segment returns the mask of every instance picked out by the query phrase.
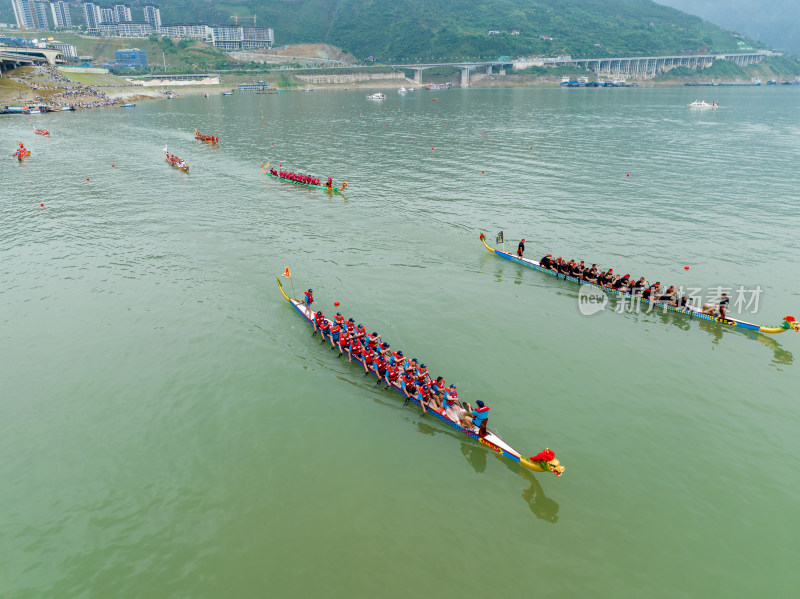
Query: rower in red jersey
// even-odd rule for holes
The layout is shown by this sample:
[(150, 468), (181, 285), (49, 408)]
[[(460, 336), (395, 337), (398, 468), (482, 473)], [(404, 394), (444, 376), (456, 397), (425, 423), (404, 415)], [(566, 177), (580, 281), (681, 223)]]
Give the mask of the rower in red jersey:
[(347, 322), (347, 330), (351, 337), (354, 335), (355, 327), (355, 323), (353, 318), (349, 318)]
[(424, 384), (428, 376), (428, 372), (425, 364), (421, 364), (417, 370), (416, 378), (418, 385)]
[(373, 350), (367, 346), (364, 351), (364, 357), (363, 362), (365, 373), (364, 377), (369, 373), (372, 368), (374, 363), (375, 357)]
[(340, 338), (342, 332), (341, 327), (338, 322), (335, 322), (330, 330), (330, 338), (332, 346), (332, 349), (339, 344)]
[(366, 334), (364, 326), (362, 324), (358, 324), (356, 328), (356, 338), (361, 345), (365, 344), (364, 343), (365, 338)]
[(337, 312), (335, 317), (335, 321), (340, 327), (344, 326), (344, 317), (340, 314), (342, 313)]
[(377, 351), (377, 347), (378, 341), (381, 337), (375, 332), (373, 332), (367, 341), (367, 346), (373, 351)]
[(386, 378), (387, 363), (385, 358), (382, 354), (378, 354), (375, 361), (376, 367), (376, 372), (378, 376), (378, 381), (376, 384), (376, 386), (380, 384), (382, 380)]
[(415, 393), (415, 389), (414, 378), (410, 373), (406, 371), (400, 377), (400, 389), (407, 397), (411, 397), (411, 393)]
[(363, 353), (363, 348), (359, 342), (355, 339), (351, 340), (350, 355), (350, 360), (352, 363), (352, 358), (354, 358), (358, 361), (361, 361)]
[(325, 319), (322, 311), (317, 311), (315, 315), (314, 322), (314, 332), (312, 336), (315, 336), (318, 331), (320, 330), (322, 323)]
[(350, 351), (351, 343), (350, 338), (344, 330), (340, 336), (339, 345), (340, 354), (339, 352), (338, 358), (342, 356), (344, 352), (348, 352), (349, 361), (352, 362)]
[(319, 328), (323, 342), (327, 337), (330, 337), (330, 324), (327, 319), (323, 318), (320, 324), (320, 328)]
[(399, 378), (399, 367), (395, 364), (388, 365), (384, 379), (386, 381), (387, 389), (396, 382)]

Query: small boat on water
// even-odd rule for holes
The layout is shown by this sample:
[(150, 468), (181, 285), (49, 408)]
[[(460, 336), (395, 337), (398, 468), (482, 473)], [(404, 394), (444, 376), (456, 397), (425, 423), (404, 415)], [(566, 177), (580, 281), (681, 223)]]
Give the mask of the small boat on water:
[(685, 106), (689, 109), (704, 110), (712, 110), (717, 109), (718, 105), (718, 101), (713, 101), (711, 104), (704, 100), (697, 100)]
[(70, 105), (66, 105), (68, 106), (63, 106), (59, 109), (62, 111), (75, 111), (75, 110), (74, 106)]
[(43, 129), (39, 129), (33, 128), (34, 133), (45, 136), (50, 136), (50, 134), (49, 130)]
[(343, 181), (341, 186), (337, 188), (332, 185), (329, 187), (326, 185), (320, 185), (298, 181), (288, 178), (282, 177), (278, 174), (273, 173), (268, 161), (266, 164), (261, 164), (262, 172), (266, 175), (295, 185), (317, 189), (323, 189), (334, 194), (341, 194), (348, 186), (347, 182)]
[[(486, 428), (481, 429), (469, 425), (461, 420), (460, 415), (461, 410), (460, 403), (456, 398), (456, 404), (446, 411), (442, 408), (436, 409), (430, 406), (426, 407), (426, 412), (445, 425), (453, 429), (458, 433), (489, 448), (504, 457), (530, 470), (540, 472), (551, 472), (558, 477), (562, 475), (565, 469), (549, 448), (530, 458), (525, 457), (506, 442), (497, 434)], [(302, 301), (290, 298), (286, 293), (279, 278), (276, 277), (281, 293), (286, 301), (300, 314), (309, 325), (314, 326), (315, 312), (307, 307)], [(422, 407), (419, 399), (415, 397), (407, 398), (400, 388), (399, 381), (391, 385), (392, 390), (400, 394), (407, 404), (411, 402), (418, 406)], [(353, 357), (352, 361), (364, 367), (363, 361), (357, 357)], [(326, 318), (329, 323), (333, 324), (331, 320)]]
[(657, 307), (665, 311), (669, 311), (704, 320), (717, 322), (724, 325), (741, 329), (771, 334), (777, 334), (789, 330), (800, 332), (800, 323), (792, 316), (786, 316), (780, 325), (775, 327), (762, 326), (727, 316), (721, 316), (705, 312), (702, 308), (689, 304), (683, 307), (674, 306), (661, 301), (645, 299), (640, 296), (633, 296), (629, 293), (623, 292), (580, 280), (575, 277), (556, 272), (544, 267), (537, 261), (526, 258), (521, 258), (514, 254), (493, 248), (486, 243), (485, 236), (481, 233), (480, 238), (483, 244), (488, 251), (502, 258), (564, 280), (584, 286), (592, 287), (607, 295), (616, 296), (631, 302), (638, 302), (641, 308), (646, 312)]
[(222, 95), (225, 96), (232, 96), (233, 94), (232, 90), (227, 92), (222, 92)]
[(169, 152), (167, 147), (165, 147), (164, 151), (167, 162), (176, 168), (188, 173), (189, 167), (188, 163), (174, 155)]
[(403, 95), (407, 94), (408, 92), (408, 91), (403, 85), (402, 87), (398, 89), (398, 94)]
[(135, 107), (135, 103), (125, 103), (127, 104), (123, 104), (119, 107), (126, 108), (130, 108)]
[(384, 93), (376, 92), (378, 93), (368, 94), (367, 93), (366, 97), (368, 100), (375, 101), (382, 101), (387, 99), (387, 97)]
[(30, 156), (31, 155), (31, 151), (22, 147), (12, 154), (12, 155), (16, 157), (20, 162), (25, 158)]
[(194, 134), (195, 139), (208, 143), (213, 144), (217, 144), (219, 141), (218, 137), (212, 135), (208, 135), (200, 134), (196, 128)]

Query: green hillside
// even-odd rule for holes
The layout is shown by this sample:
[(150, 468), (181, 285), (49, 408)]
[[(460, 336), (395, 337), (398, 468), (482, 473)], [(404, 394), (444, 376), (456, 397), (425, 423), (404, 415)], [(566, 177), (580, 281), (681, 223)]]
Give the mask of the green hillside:
[[(254, 15), (257, 25), (274, 27), (276, 45), (321, 42), (336, 46), (362, 59), (372, 56), (380, 62), (479, 59), (495, 58), (502, 55), (569, 54), (578, 57), (654, 55), (749, 49), (756, 45), (699, 18), (647, 0), (163, 0), (159, 3), (164, 24), (183, 22), (233, 23), (232, 15), (238, 15), (240, 24), (251, 24)], [(134, 6), (134, 19), (141, 18), (141, 8)], [(113, 0), (98, 0), (99, 5), (112, 6)], [(501, 32), (490, 36), (489, 30)]]
[[(259, 0), (170, 0), (167, 6), (162, 3), (162, 19), (165, 23), (181, 21), (187, 12), (199, 20), (211, 23), (232, 23), (231, 15), (257, 17), (257, 24), (275, 28), (276, 45), (306, 42), (324, 42), (338, 47), (360, 58), (371, 56), (380, 61), (414, 61), (564, 53), (582, 57), (618, 55), (653, 55), (703, 51), (728, 51), (755, 45), (698, 18), (648, 0)], [(500, 35), (488, 36), (488, 30), (500, 30)]]

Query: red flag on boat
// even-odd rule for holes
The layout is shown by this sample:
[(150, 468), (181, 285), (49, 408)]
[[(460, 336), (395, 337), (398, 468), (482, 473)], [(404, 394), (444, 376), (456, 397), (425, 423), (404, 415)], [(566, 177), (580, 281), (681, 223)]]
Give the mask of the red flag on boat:
[(281, 275), (288, 278), (291, 276), (290, 271), (288, 266), (287, 266), (284, 273)]

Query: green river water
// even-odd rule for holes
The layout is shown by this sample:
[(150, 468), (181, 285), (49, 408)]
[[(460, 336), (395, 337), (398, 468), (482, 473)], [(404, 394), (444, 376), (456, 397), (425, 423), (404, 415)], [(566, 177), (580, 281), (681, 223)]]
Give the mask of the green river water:
[[(24, 164), (7, 157), (0, 176), (0, 597), (795, 597), (798, 590), (800, 461), (799, 334), (757, 335), (664, 313), (581, 315), (577, 287), (493, 256), (478, 241), (504, 230), (511, 248), (524, 236), (530, 258), (550, 252), (675, 285), (762, 288), (757, 312), (743, 318), (770, 326), (799, 311), (800, 102), (795, 88), (642, 88), (634, 89), (521, 88), (420, 91), (373, 104), (359, 91), (194, 97), (142, 103), (133, 108), (0, 119), (0, 138), (9, 155), (22, 140), (33, 152)], [(567, 469), (563, 477), (528, 473), (412, 409), (310, 336), (310, 328), (282, 298), (274, 279), (289, 265), (296, 296), (312, 286), (319, 309), (350, 315), (458, 386), (463, 400), (487, 400), (493, 428), (527, 456), (550, 446)], [(260, 161), (350, 182), (344, 198), (263, 177)], [(164, 144), (192, 167), (187, 175), (164, 163)], [(698, 113), (683, 107), (697, 98), (720, 101), (719, 111)], [(218, 148), (193, 141), (194, 128), (220, 136)], [(49, 139), (32, 134), (34, 125), (52, 131)]]

